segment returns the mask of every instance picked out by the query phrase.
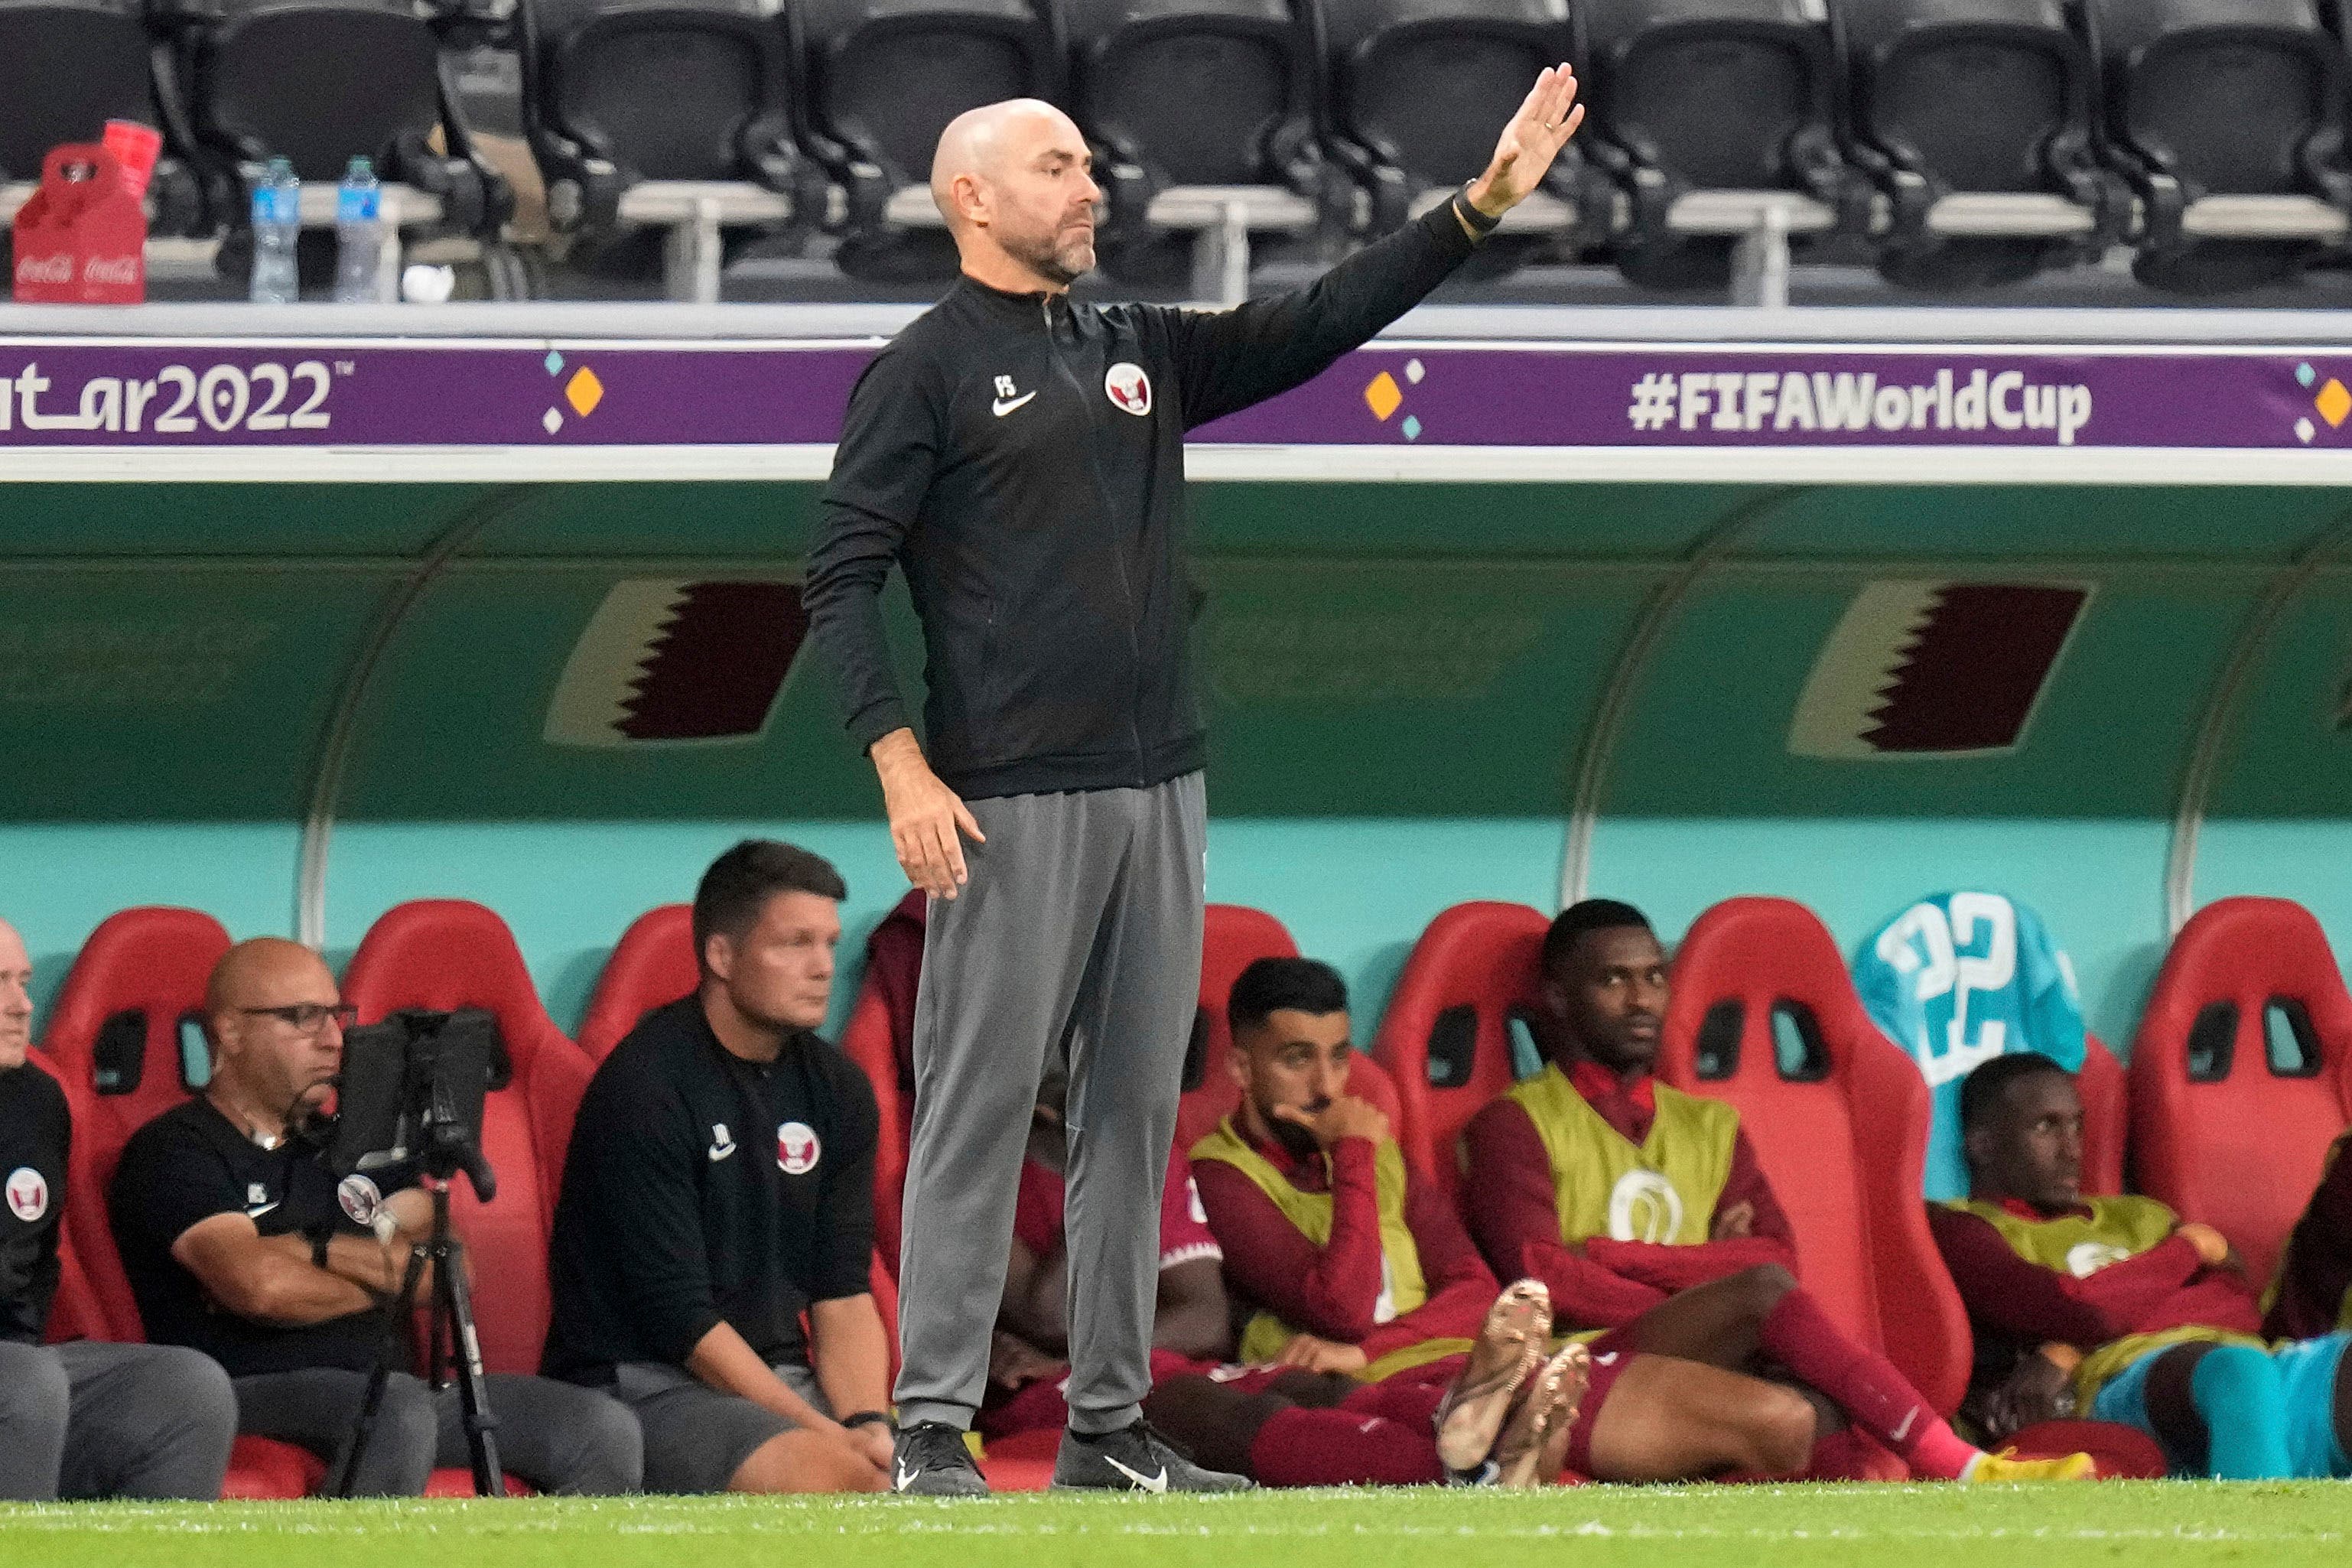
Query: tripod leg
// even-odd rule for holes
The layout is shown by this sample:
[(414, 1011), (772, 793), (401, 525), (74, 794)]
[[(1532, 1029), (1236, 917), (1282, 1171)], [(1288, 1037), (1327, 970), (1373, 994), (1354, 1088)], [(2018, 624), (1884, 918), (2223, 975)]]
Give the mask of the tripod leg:
[(386, 1348), (369, 1377), (362, 1406), (331, 1495), (350, 1498), (376, 1426), (390, 1374), (390, 1357), (400, 1342), (400, 1327), (410, 1319), (422, 1272), (423, 1259), (413, 1252), (398, 1296), (386, 1308)]
[(487, 1401), (486, 1380), (465, 1269), (463, 1244), (446, 1236), (446, 1229), (436, 1244), (436, 1316), (448, 1325), (464, 1426), (468, 1437), (478, 1497), (507, 1496), (495, 1438), (496, 1419)]
[(370, 1373), (360, 1411), (330, 1495), (340, 1498), (351, 1498), (362, 1462), (374, 1433), (389, 1378), (389, 1365), (382, 1359)]

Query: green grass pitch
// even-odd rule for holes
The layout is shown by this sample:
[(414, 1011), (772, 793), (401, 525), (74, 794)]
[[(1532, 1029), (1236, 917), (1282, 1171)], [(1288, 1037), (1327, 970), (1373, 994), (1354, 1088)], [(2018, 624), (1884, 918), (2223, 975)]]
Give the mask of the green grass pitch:
[(2155, 1483), (1975, 1489), (1947, 1486), (1587, 1488), (1527, 1492), (1420, 1490), (1276, 1492), (1219, 1499), (1010, 1496), (987, 1500), (669, 1499), (184, 1505), (20, 1505), (0, 1509), (0, 1564), (46, 1568), (266, 1568), (299, 1563), (326, 1568), (625, 1568), (713, 1564), (754, 1568), (1385, 1568), (1391, 1563), (1706, 1565), (1852, 1564), (1900, 1568), (2242, 1563), (2272, 1565), (2346, 1562), (2352, 1489), (2334, 1483)]

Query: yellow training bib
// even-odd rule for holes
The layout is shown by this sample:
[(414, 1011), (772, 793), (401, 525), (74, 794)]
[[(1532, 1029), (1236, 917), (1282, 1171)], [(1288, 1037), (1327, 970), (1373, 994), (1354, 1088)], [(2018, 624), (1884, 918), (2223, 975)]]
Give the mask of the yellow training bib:
[[(2018, 1257), (2039, 1267), (2080, 1279), (2158, 1246), (2178, 1227), (2178, 1215), (2158, 1201), (2139, 1196), (2119, 1195), (2086, 1199), (2089, 1215), (2064, 1215), (2047, 1219), (2026, 1219), (1998, 1205), (1969, 1200), (1952, 1203), (1948, 1206), (1977, 1215), (1994, 1226)], [(2089, 1350), (2073, 1376), (2080, 1406), (2086, 1409), (2105, 1384), (2139, 1359), (2177, 1344), (2202, 1342), (2265, 1346), (2261, 1339), (2234, 1331), (2202, 1325), (2183, 1326), (2129, 1335)]]
[[(1373, 1317), (1382, 1324), (1418, 1309), (1428, 1300), (1416, 1242), (1404, 1215), (1408, 1178), (1401, 1152), (1392, 1140), (1384, 1140), (1376, 1150), (1376, 1197), (1382, 1251), (1382, 1289)], [(1333, 1223), (1333, 1195), (1302, 1191), (1234, 1131), (1230, 1116), (1192, 1147), (1191, 1159), (1223, 1162), (1238, 1170), (1268, 1196), (1286, 1220), (1318, 1248), (1328, 1245)], [(1245, 1325), (1237, 1352), (1245, 1363), (1271, 1362), (1300, 1330), (1261, 1310)], [(1356, 1375), (1367, 1383), (1470, 1348), (1467, 1340), (1436, 1340), (1399, 1349)]]
[(1654, 1085), (1657, 1110), (1641, 1145), (1630, 1142), (1592, 1109), (1555, 1064), (1507, 1092), (1527, 1113), (1544, 1144), (1550, 1166), (1563, 1242), (1571, 1246), (1598, 1236), (1621, 1240), (1682, 1245), (1705, 1243), (1728, 1173), (1738, 1128), (1738, 1112), (1727, 1102), (1685, 1094), (1662, 1083)]

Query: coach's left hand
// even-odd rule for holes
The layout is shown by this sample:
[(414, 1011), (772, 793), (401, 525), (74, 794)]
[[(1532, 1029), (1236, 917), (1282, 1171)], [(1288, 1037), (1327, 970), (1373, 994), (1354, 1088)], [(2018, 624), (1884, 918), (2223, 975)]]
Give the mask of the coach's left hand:
[(984, 844), (986, 838), (965, 803), (934, 773), (909, 729), (899, 729), (876, 742), (869, 752), (882, 786), (886, 813), (898, 861), (911, 883), (930, 897), (953, 900), (970, 876), (961, 837)]
[(1491, 163), (1465, 192), (1469, 203), (1486, 217), (1499, 217), (1536, 190), (1559, 153), (1583, 121), (1584, 108), (1576, 102), (1579, 89), (1571, 66), (1564, 62), (1544, 69), (1526, 100), (1501, 133)]

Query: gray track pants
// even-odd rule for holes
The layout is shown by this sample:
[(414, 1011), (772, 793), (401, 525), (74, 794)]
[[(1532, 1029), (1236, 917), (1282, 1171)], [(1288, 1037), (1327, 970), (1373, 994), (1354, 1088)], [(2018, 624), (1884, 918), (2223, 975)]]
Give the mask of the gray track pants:
[[(603, 1392), (537, 1376), (489, 1373), (485, 1382), (485, 1397), (493, 1417), (501, 1468), (546, 1493), (614, 1494), (639, 1490), (643, 1472), (643, 1438), (637, 1421), (626, 1407)], [(456, 1387), (437, 1391), (413, 1375), (397, 1372), (389, 1378), (375, 1427), (355, 1479), (355, 1496), (421, 1496), (435, 1467), (470, 1467), (471, 1452)], [(295, 1443), (328, 1462), (327, 1486), (334, 1484), (363, 1401), (367, 1373), (339, 1368), (317, 1368), (235, 1379), (240, 1432)]]
[(1112, 1430), (1137, 1420), (1150, 1384), (1150, 1348), (1158, 1276), (1158, 1211), (1174, 1131), (1182, 1065), (1198, 998), (1205, 871), (1205, 787), (1195, 773), (1153, 787), (979, 800), (968, 803), (988, 842), (966, 847), (971, 878), (958, 899), (930, 903), (914, 1033), (916, 1099), (906, 1188), (900, 1280), (903, 1363), (896, 1392), (902, 1424), (936, 1420), (968, 1428), (985, 1391), (991, 1336), (1003, 1290), (1021, 1164), (1039, 1083), (1050, 1057), (1066, 1050), (1069, 1069), (1067, 1202), (1071, 1427), (1086, 1434)]
[(209, 1357), (182, 1347), (77, 1342), (51, 1347), (0, 1342), (0, 1500), (117, 1498), (217, 1500), (236, 1429), (236, 1407), (226, 1374)]

